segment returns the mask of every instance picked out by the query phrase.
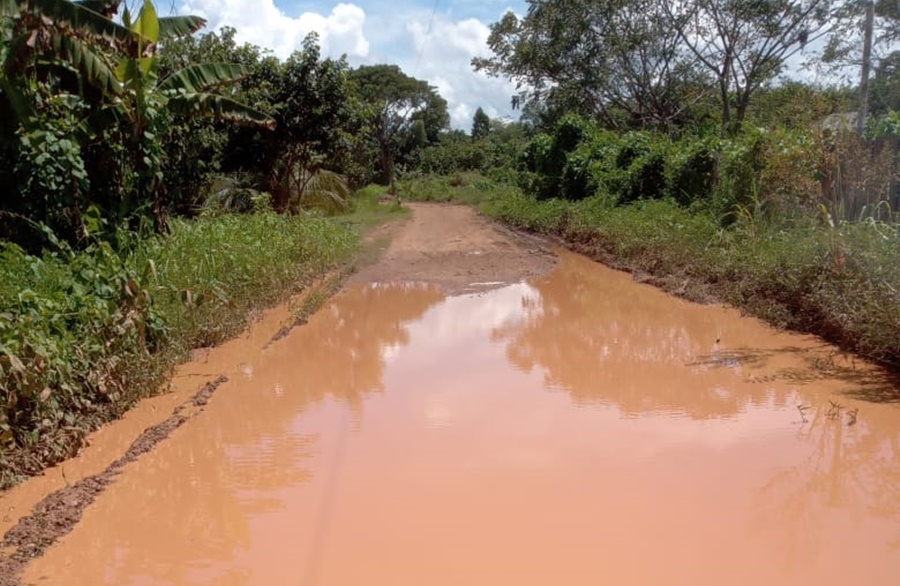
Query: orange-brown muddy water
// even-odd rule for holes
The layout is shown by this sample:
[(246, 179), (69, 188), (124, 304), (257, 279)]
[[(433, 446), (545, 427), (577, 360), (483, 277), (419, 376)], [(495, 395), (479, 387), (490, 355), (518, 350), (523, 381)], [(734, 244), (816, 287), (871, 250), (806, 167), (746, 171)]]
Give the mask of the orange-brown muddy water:
[[(27, 568), (23, 583), (79, 585), (441, 586), (478, 585), (895, 585), (900, 577), (900, 408), (856, 399), (889, 392), (873, 370), (842, 358), (813, 338), (777, 332), (732, 310), (688, 304), (577, 256), (563, 252), (558, 267), (546, 276), (480, 293), (449, 297), (433, 286), (397, 283), (354, 285), (285, 338), (246, 357), (242, 375), (223, 385), (205, 411), (135, 462), (88, 509), (77, 528)], [(830, 400), (843, 406), (829, 418)]]

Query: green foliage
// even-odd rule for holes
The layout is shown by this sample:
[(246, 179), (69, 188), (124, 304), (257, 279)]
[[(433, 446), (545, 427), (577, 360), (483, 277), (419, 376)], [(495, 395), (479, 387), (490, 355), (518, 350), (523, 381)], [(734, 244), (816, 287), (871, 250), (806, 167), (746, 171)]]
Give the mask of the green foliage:
[[(86, 231), (81, 215), (91, 186), (80, 147), (71, 137), (78, 120), (79, 104), (70, 107), (65, 100), (52, 99), (45, 102), (46, 108), (39, 118), (33, 118), (28, 128), (20, 131), (14, 171), (20, 191), (20, 199), (7, 209), (35, 222), (40, 222), (71, 239), (83, 237)], [(23, 227), (32, 238), (40, 235), (27, 225)]]
[(544, 113), (552, 121), (567, 113), (575, 113), (592, 118), (607, 127), (616, 129), (633, 127), (663, 129), (682, 124), (686, 112), (703, 92), (697, 64), (681, 44), (678, 30), (660, 2), (645, 0), (594, 2), (586, 0), (530, 0), (524, 18), (507, 11), (500, 21), (492, 25), (488, 45), (493, 53), (491, 58), (473, 58), (474, 67), (491, 75), (507, 77), (515, 82), (520, 93), (515, 99), (518, 105), (544, 104)]
[(251, 177), (238, 175), (216, 176), (208, 185), (202, 207), (202, 215), (215, 215), (225, 213), (234, 213), (243, 214), (256, 212), (271, 211), (271, 195), (257, 190), (252, 187), (254, 183)]
[(889, 137), (891, 117), (881, 118), (881, 141), (869, 143), (850, 133), (831, 134), (800, 129), (777, 128), (773, 129), (749, 128), (737, 135), (722, 139), (716, 134), (683, 137), (674, 143), (667, 135), (638, 131), (619, 134), (597, 128), (587, 120), (571, 115), (562, 118), (551, 134), (538, 134), (524, 147), (517, 184), (527, 193), (541, 200), (560, 198), (574, 201), (598, 195), (623, 204), (639, 200), (671, 198), (683, 206), (700, 206), (727, 224), (743, 214), (785, 218), (810, 216), (822, 203), (841, 218), (855, 217), (864, 209), (891, 209), (898, 143)]
[(382, 182), (394, 188), (395, 166), (414, 161), (418, 150), (428, 143), (437, 142), (440, 133), (449, 123), (446, 101), (427, 82), (407, 76), (397, 65), (361, 66), (349, 73), (350, 80), (365, 109), (366, 125), (370, 132), (371, 140), (378, 153), (377, 164)]
[(427, 175), (404, 180), (399, 187), (399, 195), (402, 200), (429, 202), (448, 202), (472, 204), (477, 204), (482, 202), (485, 196), (491, 197), (495, 195), (512, 193), (516, 191), (510, 184), (495, 181), (476, 172), (459, 172), (448, 176), (438, 175)]
[(518, 179), (516, 169), (525, 144), (520, 124), (496, 124), (486, 138), (474, 140), (461, 131), (450, 131), (441, 134), (437, 143), (426, 147), (419, 152), (415, 173), (449, 175), (461, 172), (477, 172), (488, 175), (497, 180), (515, 183)]
[(525, 180), (528, 189), (542, 199), (548, 199), (560, 196), (569, 199), (578, 200), (591, 195), (587, 190), (588, 182), (584, 180), (583, 160), (575, 160), (576, 168), (566, 174), (570, 154), (576, 150), (578, 146), (591, 137), (596, 132), (594, 124), (578, 115), (567, 115), (560, 119), (555, 128), (552, 136), (544, 135), (537, 135), (525, 150), (523, 157), (523, 162), (526, 173)]
[(475, 140), (486, 138), (490, 133), (491, 130), (490, 119), (480, 106), (476, 111), (473, 118), (473, 123), (471, 133), (471, 138)]
[[(159, 231), (166, 225), (165, 177), (162, 170), (168, 154), (160, 137), (171, 134), (172, 113), (194, 116), (211, 116), (234, 122), (272, 127), (272, 118), (229, 97), (210, 92), (247, 74), (242, 65), (193, 63), (161, 80), (156, 45), (160, 39), (175, 42), (177, 36), (190, 34), (203, 25), (203, 19), (196, 17), (158, 18), (152, 1), (143, 2), (136, 18), (126, 8), (120, 25), (104, 15), (111, 6), (102, 5), (102, 14), (72, 2), (53, 0), (10, 2), (4, 9), (13, 16), (0, 82), (7, 113), (13, 113), (16, 121), (2, 125), (1, 156), (14, 162), (18, 173), (2, 175), (3, 188), (10, 193), (2, 205), (9, 217), (22, 217), (24, 222), (46, 222), (71, 244), (87, 244), (84, 214), (88, 209), (100, 214), (103, 223), (115, 227), (127, 222), (133, 229), (152, 220)], [(4, 235), (36, 249), (41, 243), (20, 228), (4, 230)]]
[(666, 189), (669, 196), (682, 205), (686, 206), (709, 197), (716, 185), (718, 162), (718, 150), (720, 141), (713, 137), (703, 139), (686, 139), (673, 146), (666, 168)]
[[(45, 445), (44, 463), (51, 464), (66, 457), (87, 429), (98, 424), (104, 410), (117, 411), (134, 397), (134, 388), (145, 383), (143, 369), (133, 367), (147, 363), (165, 329), (159, 315), (153, 310), (141, 274), (114, 253), (107, 243), (99, 243), (78, 254), (60, 242), (58, 252), (40, 258), (29, 256), (14, 246), (5, 245), (0, 254), (0, 270), (5, 287), (0, 294), (0, 393), (4, 407), (0, 411), (0, 433), (6, 438), (2, 449), (14, 447), (32, 449)], [(11, 478), (0, 478), (0, 484), (6, 484)]]
[(879, 119), (877, 121), (874, 126), (873, 134), (877, 137), (900, 137), (900, 110), (889, 112)]
[(403, 217), (409, 213), (409, 209), (405, 207), (393, 196), (387, 194), (386, 187), (375, 184), (371, 184), (365, 187), (355, 191), (350, 197), (348, 201), (350, 209), (349, 213), (336, 217), (337, 221), (353, 226), (365, 227), (380, 223), (393, 218)]
[(624, 203), (642, 199), (657, 199), (665, 196), (667, 192), (666, 172), (668, 144), (666, 140), (657, 138), (641, 133), (629, 133), (625, 138), (617, 159), (620, 169), (624, 171), (619, 191), (619, 200)]

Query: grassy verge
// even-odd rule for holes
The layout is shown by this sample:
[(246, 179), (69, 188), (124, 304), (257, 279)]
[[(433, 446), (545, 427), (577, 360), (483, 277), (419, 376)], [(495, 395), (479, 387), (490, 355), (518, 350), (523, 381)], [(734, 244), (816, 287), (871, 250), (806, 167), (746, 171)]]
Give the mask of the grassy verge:
[(134, 242), (126, 252), (118, 253), (102, 243), (76, 253), (62, 245), (40, 257), (29, 256), (13, 246), (0, 245), (0, 488), (75, 454), (86, 433), (121, 414), (139, 398), (155, 393), (173, 365), (184, 358), (190, 349), (217, 344), (245, 328), (248, 312), (271, 305), (300, 289), (327, 270), (346, 261), (358, 249), (358, 235), (346, 225), (322, 218), (286, 217), (263, 213), (250, 215), (227, 215), (193, 222), (175, 221), (170, 237)]
[(900, 233), (900, 225), (871, 221), (833, 225), (827, 216), (789, 223), (758, 220), (746, 214), (729, 228), (722, 228), (716, 219), (701, 211), (689, 210), (669, 200), (640, 201), (618, 207), (600, 196), (576, 202), (557, 200), (538, 201), (508, 186), (482, 184), (476, 197), (461, 188), (444, 187), (446, 200), (479, 201), (482, 212), (515, 228), (558, 238), (568, 247), (610, 265), (634, 272), (636, 277), (697, 301), (722, 300), (780, 327), (816, 334), (850, 351), (900, 372)]
[(486, 197), (496, 197), (513, 194), (516, 190), (509, 186), (496, 182), (477, 173), (469, 172), (461, 172), (450, 176), (428, 175), (409, 179), (402, 182), (399, 187), (399, 192), (403, 200), (423, 202), (478, 204)]
[(408, 216), (409, 211), (394, 200), (388, 201), (389, 197), (387, 195), (388, 187), (373, 184), (365, 187), (355, 192), (350, 199), (350, 213), (335, 219), (346, 225), (358, 229), (365, 229), (392, 219)]

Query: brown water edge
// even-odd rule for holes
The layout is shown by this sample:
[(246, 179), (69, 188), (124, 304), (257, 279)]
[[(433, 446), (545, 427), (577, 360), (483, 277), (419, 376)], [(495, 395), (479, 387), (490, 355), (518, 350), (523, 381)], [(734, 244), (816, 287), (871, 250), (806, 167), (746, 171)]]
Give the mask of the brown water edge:
[(850, 361), (816, 339), (776, 331), (733, 310), (688, 304), (577, 256), (563, 252), (557, 271), (526, 283), (452, 298), (426, 284), (377, 284), (357, 287), (338, 296), (305, 325), (252, 357), (204, 412), (128, 467), (86, 513), (77, 528), (26, 569), (24, 582), (39, 584), (599, 584), (894, 584), (900, 572), (900, 408), (858, 401), (853, 395), (889, 384), (874, 368)]

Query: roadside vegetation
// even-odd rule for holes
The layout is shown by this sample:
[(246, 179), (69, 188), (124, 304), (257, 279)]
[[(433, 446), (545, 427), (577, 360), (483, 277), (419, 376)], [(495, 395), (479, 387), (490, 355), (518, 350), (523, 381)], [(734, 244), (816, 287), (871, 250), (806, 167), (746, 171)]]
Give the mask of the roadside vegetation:
[[(235, 29), (206, 32), (200, 17), (160, 15), (150, 0), (0, 0), (0, 373), (0, 488), (76, 453), (86, 433), (158, 390), (168, 371), (192, 349), (218, 343), (244, 326), (249, 312), (270, 305), (345, 262), (358, 250), (358, 231), (406, 214), (405, 201), (454, 201), (480, 205), (486, 213), (520, 229), (559, 237), (570, 246), (685, 296), (723, 299), (784, 327), (817, 333), (855, 352), (900, 370), (900, 48), (900, 14), (893, 0), (790, 0), (774, 3), (703, 0), (678, 6), (659, 0), (616, 2), (529, 0), (525, 16), (506, 15), (490, 27), (489, 56), (472, 60), (476, 70), (516, 82), (520, 120), (493, 119), (479, 107), (469, 129), (449, 129), (448, 104), (433, 86), (387, 63), (352, 68), (345, 58), (323, 57), (315, 33), (289, 58), (280, 60), (261, 47), (237, 43)], [(843, 82), (828, 87), (789, 80), (787, 64), (800, 62)]]

